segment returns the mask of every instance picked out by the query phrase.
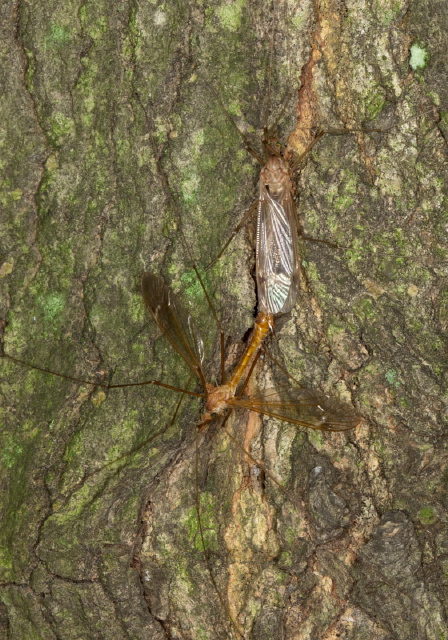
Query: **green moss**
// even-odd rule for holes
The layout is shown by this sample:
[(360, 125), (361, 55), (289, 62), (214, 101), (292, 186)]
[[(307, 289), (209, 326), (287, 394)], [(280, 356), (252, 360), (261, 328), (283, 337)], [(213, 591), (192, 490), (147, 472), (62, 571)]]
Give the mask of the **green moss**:
[(75, 136), (75, 125), (73, 119), (67, 117), (64, 113), (55, 111), (53, 112), (49, 122), (50, 132), (49, 130), (49, 135), (53, 143), (57, 145), (61, 145), (67, 142), (67, 138)]
[[(181, 274), (181, 280), (184, 296), (190, 300), (194, 306), (204, 300), (204, 291), (194, 269), (190, 269)], [(203, 270), (199, 269), (200, 276), (204, 283), (207, 282), (207, 274)]]
[(311, 263), (308, 263), (307, 271), (307, 275), (310, 280), (314, 282), (319, 282), (320, 279), (318, 270), (315, 264), (310, 262)]
[[(66, 299), (63, 293), (42, 293), (47, 285), (43, 283), (37, 286), (37, 290), (32, 291), (33, 297), (30, 306), (34, 317), (33, 322), (37, 323), (40, 328), (42, 335), (45, 339), (57, 337), (60, 338), (60, 331), (64, 317), (64, 313), (66, 305)], [(14, 327), (17, 335), (21, 335), (25, 330), (30, 316), (10, 313), (10, 325)], [(48, 386), (51, 382), (51, 375), (45, 383)], [(16, 345), (19, 349), (24, 346)]]
[(227, 110), (231, 115), (241, 117), (242, 115), (242, 110), (241, 105), (237, 98), (234, 98), (234, 99), (228, 102), (226, 106), (227, 106)]
[(90, 13), (87, 20), (85, 22), (84, 27), (86, 31), (95, 41), (99, 41), (104, 35), (108, 29), (108, 19), (106, 15), (100, 16), (97, 15), (96, 21), (92, 19), (92, 13)]
[(444, 343), (442, 340), (442, 339), (436, 337), (433, 342), (432, 344), (432, 348), (434, 352), (435, 353), (439, 352), (443, 353), (444, 351)]
[[(205, 549), (217, 551), (219, 548), (217, 533), (216, 506), (212, 495), (208, 492), (202, 492), (200, 495), (200, 516), (204, 540)], [(200, 532), (196, 507), (192, 507), (188, 512), (186, 520), (186, 524), (188, 531), (188, 536), (197, 551), (204, 551)]]
[(9, 549), (3, 546), (0, 549), (0, 574), (5, 581), (6, 577), (8, 571), (13, 569), (13, 557)]
[(385, 95), (382, 93), (380, 88), (376, 88), (378, 89), (368, 97), (364, 102), (366, 115), (367, 120), (374, 120), (381, 112), (386, 102)]
[(412, 320), (407, 323), (408, 328), (412, 330), (413, 333), (417, 333), (420, 332), (424, 325), (423, 324), (420, 320), (416, 319)]
[(46, 44), (51, 46), (58, 45), (65, 45), (70, 41), (71, 37), (72, 31), (71, 27), (54, 23), (50, 27), (49, 32), (45, 39)]
[(4, 440), (3, 438), (0, 456), (4, 467), (9, 468), (13, 468), (17, 463), (23, 455), (24, 449), (22, 445), (18, 443), (12, 435), (8, 435)]
[(340, 211), (344, 211), (348, 209), (353, 203), (355, 199), (351, 196), (347, 195), (342, 195), (344, 196), (338, 196), (333, 202), (334, 207)]
[(33, 91), (33, 82), (35, 74), (36, 67), (34, 55), (32, 51), (26, 48), (25, 47), (25, 52), (27, 59), (28, 64), (26, 70), (26, 85), (31, 94)]
[[(284, 567), (288, 567), (292, 566), (292, 557), (291, 553), (286, 551), (282, 551), (278, 560), (278, 565)], [(289, 543), (292, 544), (294, 540), (294, 539)]]
[(21, 198), (22, 194), (19, 190), (15, 190), (13, 191), (8, 191), (0, 193), (0, 203), (4, 208), (12, 206), (13, 203)]
[(353, 308), (358, 317), (363, 321), (370, 320), (374, 318), (376, 314), (376, 310), (373, 302), (370, 297), (366, 297), (357, 300), (353, 306)]
[(345, 257), (349, 266), (352, 270), (356, 270), (358, 261), (359, 262), (362, 260), (366, 252), (366, 248), (363, 243), (362, 239), (355, 239), (352, 243), (352, 247), (345, 251)]
[(146, 318), (145, 309), (140, 292), (136, 292), (131, 294), (130, 303), (127, 309), (127, 313), (131, 318), (133, 322), (139, 325), (143, 325)]
[[(113, 423), (110, 435), (111, 444), (107, 451), (105, 454), (105, 460), (110, 461), (117, 460), (122, 455), (131, 449), (135, 440), (135, 434), (139, 432), (140, 424), (138, 412), (134, 411), (127, 415), (125, 420)], [(132, 456), (127, 464), (132, 465)]]
[(426, 505), (419, 510), (417, 516), (421, 524), (426, 526), (434, 523), (438, 518), (438, 514), (436, 509), (430, 505)]
[[(338, 192), (336, 184), (332, 183), (327, 188), (322, 190), (325, 198), (329, 204), (332, 204)], [(310, 211), (306, 213), (306, 219), (311, 220), (313, 216), (317, 221), (319, 218), (315, 212)], [(312, 153), (317, 154), (317, 150)]]

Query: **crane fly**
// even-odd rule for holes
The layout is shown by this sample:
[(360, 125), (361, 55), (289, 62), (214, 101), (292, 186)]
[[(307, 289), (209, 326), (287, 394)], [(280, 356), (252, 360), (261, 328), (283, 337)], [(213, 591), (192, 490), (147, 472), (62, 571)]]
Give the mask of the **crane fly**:
[(299, 285), (299, 262), (297, 217), (293, 200), (289, 171), (282, 156), (270, 156), (260, 174), (256, 240), (256, 269), (257, 291), (260, 311), (275, 315), (289, 312), (295, 304)]

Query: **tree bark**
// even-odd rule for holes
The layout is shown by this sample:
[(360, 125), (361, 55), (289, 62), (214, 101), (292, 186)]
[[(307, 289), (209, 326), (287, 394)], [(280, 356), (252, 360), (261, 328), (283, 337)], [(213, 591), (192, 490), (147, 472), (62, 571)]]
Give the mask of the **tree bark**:
[[(352, 401), (365, 419), (355, 431), (343, 434), (312, 432), (272, 420), (239, 414), (227, 422), (228, 431), (287, 488), (282, 492), (217, 424), (198, 431), (198, 486), (207, 556), (203, 553), (196, 511), (195, 430), (204, 407), (185, 398), (175, 416), (179, 394), (150, 386), (106, 391), (2, 360), (2, 496), (0, 629), (8, 640), (143, 639), (181, 638), (438, 640), (447, 637), (446, 391), (448, 306), (446, 232), (446, 10), (443, 2), (381, 2), (224, 3), (69, 3), (5, 0), (0, 9), (2, 68), (1, 314), (6, 353), (61, 374), (114, 383), (156, 379), (185, 389), (191, 373), (152, 324), (138, 290), (142, 271), (160, 272), (188, 304), (205, 346), (207, 378), (214, 383), (219, 377), (219, 333), (191, 265), (193, 258), (201, 271), (228, 340), (227, 369), (231, 371), (255, 314), (253, 225), (247, 225), (212, 269), (204, 271), (256, 196), (259, 165), (246, 150), (237, 128), (245, 132), (260, 156), (263, 124), (278, 122), (279, 137), (299, 156), (321, 130), (328, 130), (304, 160), (296, 177), (299, 216), (304, 233), (334, 245), (302, 240), (303, 287), (294, 311), (277, 326), (269, 348), (299, 382)], [(258, 371), (257, 385), (278, 375), (268, 358)]]

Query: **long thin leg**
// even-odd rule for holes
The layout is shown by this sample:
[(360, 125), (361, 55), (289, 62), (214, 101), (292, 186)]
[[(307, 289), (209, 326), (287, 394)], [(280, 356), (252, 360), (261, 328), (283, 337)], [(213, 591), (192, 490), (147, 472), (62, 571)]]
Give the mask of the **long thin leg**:
[[(168, 423), (161, 429), (143, 441), (120, 456), (104, 464), (100, 467), (84, 475), (82, 479), (72, 488), (72, 492), (73, 492), (80, 488), (85, 482), (89, 478), (97, 474), (120, 461), (126, 459), (131, 455), (139, 451), (163, 434), (172, 427), (176, 420), (180, 410), (183, 401), (186, 394), (182, 394), (178, 401), (173, 415), (169, 423)], [(186, 386), (188, 386), (195, 377), (191, 376)]]
[(254, 214), (257, 209), (258, 201), (255, 201), (249, 208), (246, 212), (243, 217), (238, 224), (232, 231), (228, 239), (216, 257), (205, 267), (205, 271), (211, 269), (222, 256), (234, 238), (241, 229)]
[(250, 143), (249, 139), (246, 135), (237, 125), (233, 119), (229, 114), (225, 108), (223, 104), (220, 96), (213, 86), (208, 85), (208, 90), (212, 92), (216, 100), (218, 101), (225, 116), (231, 125), (235, 130), (240, 137), (246, 150), (254, 157), (261, 166), (264, 166), (265, 161), (253, 148)]
[(110, 384), (99, 382), (95, 382), (56, 372), (24, 361), (8, 354), (2, 350), (0, 356), (24, 367), (64, 379), (104, 389), (113, 389), (133, 387), (139, 387), (152, 385), (164, 388), (180, 393), (196, 397), (200, 397), (204, 398), (206, 394), (195, 392), (177, 387), (154, 380), (149, 380), (135, 383), (115, 384)]
[(263, 143), (265, 147), (265, 153), (267, 153), (268, 136), (269, 136), (268, 122), (270, 109), (271, 100), (272, 82), (272, 73), (274, 49), (275, 33), (277, 16), (276, 15), (276, 6), (274, 3), (274, 8), (272, 29), (270, 39), (270, 48), (268, 72), (268, 85), (264, 111), (263, 118), (263, 126), (264, 138)]

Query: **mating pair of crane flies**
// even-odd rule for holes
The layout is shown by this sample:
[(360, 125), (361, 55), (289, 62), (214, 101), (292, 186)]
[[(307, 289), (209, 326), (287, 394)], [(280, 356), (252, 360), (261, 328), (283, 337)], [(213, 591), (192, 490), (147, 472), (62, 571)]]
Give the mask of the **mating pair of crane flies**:
[[(299, 284), (298, 228), (289, 169), (285, 160), (279, 155), (270, 155), (260, 173), (256, 244), (256, 275), (259, 310), (248, 345), (229, 379), (225, 381), (224, 362), (221, 363), (222, 377), (221, 385), (215, 387), (206, 381), (202, 366), (204, 355), (202, 342), (196, 331), (191, 317), (179, 298), (166, 284), (161, 277), (148, 272), (142, 276), (142, 292), (145, 303), (161, 332), (183, 359), (203, 387), (206, 412), (202, 416), (196, 431), (217, 417), (225, 415), (222, 425), (233, 409), (245, 409), (300, 426), (329, 431), (341, 431), (356, 427), (361, 419), (349, 405), (316, 390), (295, 387), (267, 387), (257, 394), (250, 397), (243, 394), (264, 340), (273, 327), (274, 316), (291, 310), (297, 299)], [(196, 434), (196, 486), (195, 499), (199, 533), (210, 578), (219, 600), (238, 638), (245, 636), (220, 591), (209, 560), (201, 516), (201, 507), (198, 484), (198, 438)], [(264, 465), (240, 445), (252, 461), (263, 468), (272, 481), (284, 489)]]
[(198, 378), (205, 391), (206, 412), (202, 417), (202, 423), (210, 421), (214, 415), (222, 415), (227, 409), (242, 408), (302, 426), (331, 431), (348, 430), (359, 424), (360, 418), (349, 405), (315, 390), (300, 388), (267, 388), (256, 396), (249, 397), (235, 394), (243, 378), (247, 373), (243, 390), (251, 373), (250, 366), (260, 349), (263, 341), (273, 327), (274, 316), (289, 312), (295, 304), (299, 288), (299, 263), (297, 219), (294, 204), (289, 170), (286, 161), (279, 155), (270, 155), (260, 174), (256, 240), (256, 275), (259, 312), (247, 347), (229, 380), (216, 387), (207, 382), (202, 369), (203, 353), (202, 343), (195, 330), (191, 317), (178, 298), (159, 276), (146, 272), (142, 279), (142, 292), (145, 303), (160, 330)]

